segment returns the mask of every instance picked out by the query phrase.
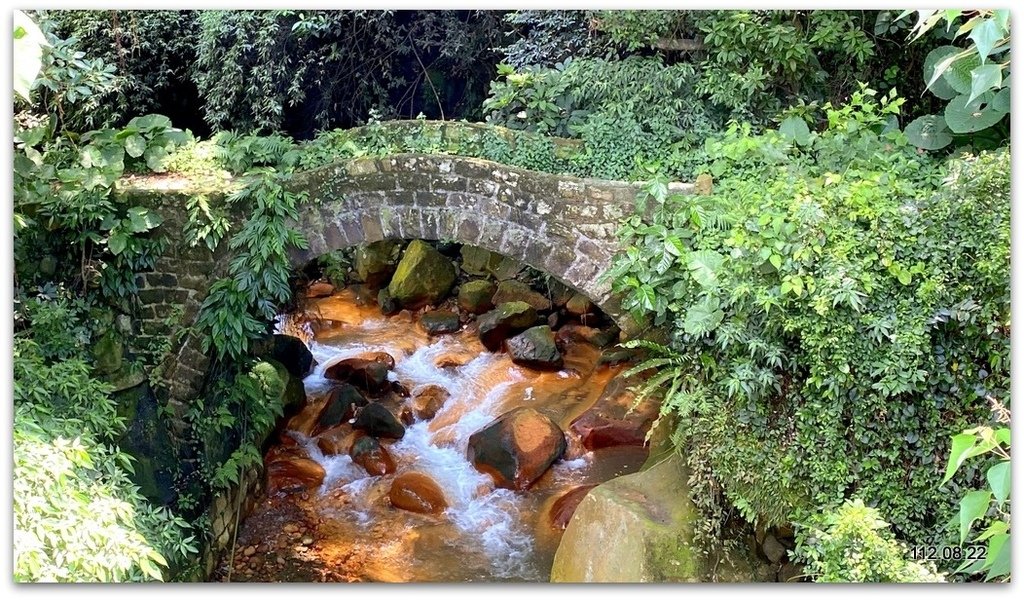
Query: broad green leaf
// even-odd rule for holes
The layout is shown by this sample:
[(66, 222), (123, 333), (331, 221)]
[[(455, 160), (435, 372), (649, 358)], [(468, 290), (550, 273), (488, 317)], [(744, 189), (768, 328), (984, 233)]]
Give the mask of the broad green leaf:
[(163, 163), (167, 156), (167, 153), (165, 149), (161, 147), (148, 147), (144, 154), (147, 165), (153, 172), (162, 172), (165, 170)]
[(972, 82), (971, 93), (968, 102), (972, 102), (984, 93), (994, 88), (998, 89), (1002, 84), (1002, 70), (999, 65), (990, 63), (976, 68), (971, 72)]
[(994, 435), (996, 441), (1000, 444), (1009, 447), (1011, 444), (1011, 433), (1009, 428), (1003, 427), (995, 430)]
[(985, 64), (987, 57), (991, 54), (992, 50), (1003, 37), (1001, 29), (996, 21), (992, 19), (984, 19), (980, 24), (976, 25), (969, 35), (969, 39), (973, 41), (978, 52), (981, 64)]
[(986, 576), (986, 581), (1009, 574), (1011, 566), (1010, 560), (1011, 556), (1010, 534), (1006, 533), (994, 535), (990, 538), (987, 547), (988, 553), (983, 567), (988, 569)]
[(644, 284), (637, 289), (637, 295), (639, 299), (641, 308), (648, 311), (654, 311), (655, 309), (656, 295), (654, 290), (651, 286)]
[(43, 48), (49, 45), (43, 33), (33, 20), (20, 10), (15, 10), (13, 17), (14, 38), (13, 43), (13, 89), (15, 94), (30, 103), (30, 90), (42, 67)]
[(690, 273), (693, 278), (701, 287), (706, 288), (712, 287), (718, 284), (717, 272), (722, 266), (724, 259), (722, 255), (714, 251), (706, 250), (692, 253), (689, 258), (687, 265)]
[(110, 236), (108, 240), (108, 247), (114, 255), (118, 255), (126, 249), (128, 240), (128, 235), (117, 233)]
[(673, 256), (677, 257), (681, 256), (686, 250), (686, 246), (678, 236), (670, 235), (665, 238), (665, 251)]
[[(931, 70), (931, 76), (926, 78), (926, 89), (932, 89), (938, 79), (944, 76), (947, 70), (951, 67), (953, 63), (960, 59), (969, 56), (969, 51), (963, 50), (951, 53), (939, 59)], [(926, 74), (930, 71), (926, 70)]]
[(943, 77), (948, 84), (959, 94), (969, 94), (971, 90), (971, 72), (977, 67), (981, 65), (980, 59), (976, 53), (969, 51), (965, 53), (960, 53), (954, 61), (947, 67), (943, 73)]
[(1005, 521), (997, 520), (992, 522), (984, 532), (974, 539), (975, 542), (979, 542), (984, 541), (995, 535), (1006, 533), (1008, 530), (1009, 526)]
[(146, 140), (139, 135), (135, 134), (128, 137), (124, 140), (124, 147), (129, 156), (133, 158), (137, 158), (143, 155), (146, 150)]
[(1011, 488), (1011, 470), (1009, 461), (1002, 461), (989, 468), (986, 474), (990, 489), (997, 502), (1001, 504), (1006, 501), (1010, 494)]
[(990, 105), (994, 95), (990, 92), (986, 92), (971, 103), (967, 94), (961, 94), (948, 103), (945, 110), (945, 120), (949, 129), (955, 133), (971, 133), (983, 130), (994, 125), (1004, 118), (1006, 113), (996, 110)]
[(155, 129), (165, 129), (171, 127), (171, 122), (169, 118), (165, 116), (157, 114), (150, 114), (134, 118), (128, 122), (128, 127), (135, 127), (142, 131), (149, 131)]
[(780, 124), (779, 133), (784, 137), (793, 141), (799, 145), (803, 145), (807, 144), (810, 138), (810, 131), (806, 122), (800, 117), (793, 116), (786, 119)]
[(1011, 107), (1011, 88), (1009, 85), (1004, 85), (995, 95), (990, 106), (994, 110), (1002, 112), (1009, 112)]
[(987, 490), (974, 490), (966, 494), (960, 501), (959, 521), (960, 525), (960, 540), (962, 544), (966, 540), (971, 527), (976, 520), (983, 518), (987, 511), (991, 500), (991, 493)]
[(774, 253), (770, 256), (769, 261), (777, 270), (781, 270), (782, 263), (783, 259), (780, 255)]
[(903, 285), (909, 285), (912, 280), (912, 275), (909, 271), (905, 269), (901, 269), (897, 276), (899, 282)]
[(951, 479), (963, 462), (970, 456), (970, 452), (974, 449), (976, 440), (975, 436), (961, 433), (953, 436), (951, 448), (944, 478), (941, 483), (943, 484)]
[(992, 18), (1000, 28), (1001, 33), (1005, 36), (1009, 31), (1008, 26), (1010, 11), (1003, 9), (1001, 10), (994, 10), (993, 13)]
[(706, 296), (687, 309), (683, 325), (684, 331), (691, 335), (702, 335), (714, 330), (721, 322), (724, 317), (724, 313), (720, 308), (720, 302), (717, 297)]

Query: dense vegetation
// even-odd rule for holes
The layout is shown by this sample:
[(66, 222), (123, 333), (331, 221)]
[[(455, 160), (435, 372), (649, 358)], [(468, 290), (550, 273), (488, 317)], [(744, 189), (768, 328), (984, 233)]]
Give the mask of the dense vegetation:
[[(890, 11), (279, 11), (41, 11), (15, 18), (14, 182), (15, 577), (20, 580), (120, 580), (186, 576), (210, 525), (197, 516), (212, 492), (236, 483), (242, 470), (260, 460), (259, 437), (281, 413), (279, 381), (254, 350), (292, 294), (287, 251), (306, 242), (285, 224), (305, 198), (286, 190), (290, 174), (348, 157), (409, 151), (457, 153), (548, 172), (647, 182), (641, 204), (620, 230), (624, 251), (609, 276), (631, 310), (652, 326), (641, 370), (657, 368), (645, 391), (663, 395), (663, 417), (674, 422), (673, 440), (690, 462), (692, 495), (703, 513), (697, 532), (712, 550), (742, 520), (748, 527), (796, 524), (798, 560), (820, 582), (1006, 578), (1009, 573), (1009, 11), (927, 11), (902, 17)], [(234, 256), (228, 275), (212, 286), (195, 327), (213, 360), (211, 383), (186, 414), (181, 454), (199, 466), (178, 472), (173, 500), (144, 497), (133, 477), (133, 459), (118, 447), (127, 419), (111, 393), (122, 380), (144, 370), (159, 389), (158, 360), (171, 346), (140, 347), (133, 334), (138, 315), (137, 275), (150, 269), (172, 234), (211, 249), (227, 244)], [(162, 231), (160, 217), (115, 195), (115, 182), (125, 174), (170, 171), (212, 181), (243, 175), (226, 206), (247, 216), (236, 230), (200, 196), (191, 201), (188, 231)], [(381, 121), (418, 117), (499, 124), (459, 143), (440, 142), (423, 120), (396, 133)], [(907, 548), (969, 543), (987, 544), (985, 562), (938, 561), (937, 568), (910, 560)], [(668, 181), (712, 177), (712, 195), (670, 195)]]

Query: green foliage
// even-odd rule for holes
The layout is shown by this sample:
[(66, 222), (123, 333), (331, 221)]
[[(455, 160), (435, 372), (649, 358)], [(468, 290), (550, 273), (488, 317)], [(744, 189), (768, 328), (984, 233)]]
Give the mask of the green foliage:
[[(945, 22), (947, 32), (959, 21), (964, 19), (952, 38), (970, 42), (966, 48), (948, 45), (931, 50), (925, 62), (923, 76), (928, 90), (941, 99), (948, 101), (943, 115), (927, 115), (920, 117), (908, 126), (908, 137), (913, 144), (926, 150), (939, 150), (953, 143), (955, 133), (962, 140), (989, 147), (1007, 138), (1009, 133), (1004, 123), (1009, 117), (1010, 35), (1008, 10), (959, 11), (955, 10), (917, 10), (918, 21), (911, 31), (913, 39), (919, 39), (941, 22)], [(900, 18), (910, 15), (912, 11), (905, 11)], [(988, 135), (973, 135), (987, 130)]]
[[(16, 336), (14, 344), (14, 467), (13, 478), (14, 506), (14, 573), (15, 581), (116, 581), (161, 579), (169, 560), (184, 559), (196, 553), (188, 524), (165, 509), (149, 505), (129, 478), (133, 460), (112, 444), (125, 427), (106, 385), (91, 377), (90, 368), (79, 355), (49, 362), (42, 347), (28, 337)], [(35, 321), (45, 320), (42, 306), (35, 312)]]
[[(990, 461), (984, 476), (989, 488), (969, 491), (960, 500), (959, 519), (959, 544), (965, 543), (976, 521), (980, 524), (989, 523), (972, 541), (976, 543), (985, 543), (987, 551), (984, 558), (972, 558), (964, 561), (956, 571), (971, 574), (982, 573), (986, 581), (993, 580), (1008, 581), (1010, 577), (1010, 495), (1011, 487), (1010, 432), (1008, 427), (993, 428), (984, 426), (970, 429), (952, 437), (952, 444), (943, 483), (950, 481), (964, 463), (971, 458), (991, 454), (995, 461)], [(1010, 414), (1005, 409), (1002, 420), (1008, 423)]]
[[(752, 126), (735, 124), (705, 144), (710, 162), (701, 169), (716, 176), (714, 196), (669, 195), (664, 177), (654, 178), (637, 210), (621, 227), (622, 252), (610, 273), (613, 289), (625, 295), (624, 306), (670, 333), (670, 347), (685, 376), (677, 386), (665, 381), (666, 402), (679, 414), (678, 437), (695, 472), (705, 462), (732, 500), (771, 525), (784, 516), (836, 507), (853, 493), (872, 498), (903, 538), (919, 544), (944, 538), (942, 527), (955, 507), (938, 488), (937, 449), (946, 437), (987, 413), (984, 394), (1004, 395), (1009, 383), (1009, 217), (1008, 152), (988, 153), (941, 165), (919, 154), (891, 124), (901, 100), (862, 89), (844, 106), (824, 105), (827, 129), (796, 138), (771, 131), (755, 136)], [(749, 477), (771, 472), (764, 485)], [(722, 426), (712, 426), (714, 415), (725, 415)]]
[(43, 47), (49, 44), (39, 27), (23, 11), (15, 10), (14, 15), (13, 47), (14, 59), (14, 91), (23, 101), (30, 102), (30, 88), (42, 68)]
[(806, 571), (818, 582), (856, 582), (889, 583), (944, 582), (942, 574), (936, 573), (933, 564), (910, 560), (911, 553), (906, 545), (894, 539), (889, 525), (880, 515), (877, 509), (867, 506), (859, 499), (845, 501), (837, 510), (818, 515), (798, 531), (798, 545), (795, 555), (806, 567)]
[(521, 10), (508, 13), (505, 17), (505, 22), (514, 26), (510, 33), (513, 37), (514, 41), (502, 49), (505, 58), (502, 62), (518, 69), (530, 66), (552, 67), (571, 58), (593, 57), (600, 53), (603, 44), (592, 35), (589, 27), (590, 11), (570, 10)]

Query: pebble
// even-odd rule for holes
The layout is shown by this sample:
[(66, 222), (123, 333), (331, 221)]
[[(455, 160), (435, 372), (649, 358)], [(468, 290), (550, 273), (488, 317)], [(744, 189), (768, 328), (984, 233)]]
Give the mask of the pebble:
[(244, 551), (244, 555), (247, 556), (251, 556), (255, 554), (256, 550), (255, 546), (248, 546)]
[(276, 561), (278, 565), (285, 565), (286, 563), (285, 559), (283, 557), (279, 556)]
[(302, 538), (301, 542), (304, 546), (308, 546), (312, 544), (314, 540), (311, 536), (306, 536)]
[(290, 523), (286, 525), (283, 528), (285, 532), (290, 533), (294, 533), (298, 531), (298, 527), (294, 524)]

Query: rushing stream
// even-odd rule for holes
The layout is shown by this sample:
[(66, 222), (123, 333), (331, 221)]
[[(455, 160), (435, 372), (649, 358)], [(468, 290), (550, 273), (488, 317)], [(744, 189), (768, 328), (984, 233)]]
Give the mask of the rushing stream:
[[(568, 431), (570, 423), (597, 400), (621, 367), (597, 366), (600, 350), (586, 343), (569, 343), (564, 350), (564, 367), (558, 371), (537, 371), (514, 364), (506, 354), (487, 352), (471, 326), (448, 335), (428, 336), (409, 314), (385, 318), (374, 303), (361, 301), (348, 289), (313, 302), (307, 310), (306, 339), (318, 365), (304, 381), (309, 405), (289, 421), (281, 440), (323, 467), (323, 484), (302, 494), (272, 493), (260, 501), (242, 526), (236, 546), (233, 580), (420, 581), (546, 581), (562, 529), (552, 524), (551, 505), (560, 496), (581, 485), (595, 484), (638, 469), (647, 455), (643, 448), (622, 447), (586, 452)], [(328, 393), (337, 383), (324, 377), (325, 368), (342, 359), (386, 351), (396, 362), (388, 377), (413, 394), (430, 384), (446, 389), (448, 398), (432, 419), (411, 421), (400, 441), (380, 440), (397, 465), (397, 472), (374, 477), (345, 453), (325, 454), (313, 426)], [(568, 451), (525, 492), (496, 487), (490, 476), (477, 470), (467, 458), (468, 437), (507, 411), (520, 406), (532, 407), (549, 417), (566, 432)], [(442, 489), (447, 507), (439, 516), (396, 509), (388, 499), (394, 477), (412, 469), (427, 475)], [(391, 393), (378, 401), (398, 415), (405, 399)]]

